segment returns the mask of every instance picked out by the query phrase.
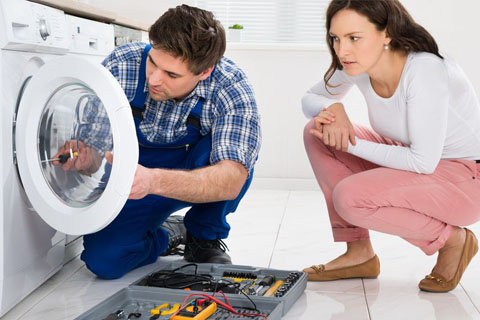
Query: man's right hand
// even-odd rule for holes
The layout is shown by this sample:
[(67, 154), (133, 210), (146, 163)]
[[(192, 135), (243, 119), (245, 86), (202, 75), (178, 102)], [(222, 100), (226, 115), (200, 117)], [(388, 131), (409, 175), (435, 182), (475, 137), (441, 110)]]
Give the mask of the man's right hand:
[[(94, 149), (88, 146), (84, 143), (80, 141), (76, 140), (70, 140), (65, 142), (65, 143), (53, 157), (54, 159), (59, 157), (61, 155), (65, 155), (69, 157), (67, 161), (63, 164), (58, 161), (53, 161), (53, 165), (61, 165), (62, 170), (67, 171), (77, 171), (81, 174), (87, 175), (89, 176), (97, 171), (102, 161), (102, 159), (98, 152)], [(71, 154), (77, 154), (73, 157), (71, 157)]]
[(348, 149), (348, 143), (349, 139), (352, 145), (356, 145), (354, 129), (346, 113), (342, 104), (338, 103), (332, 105), (327, 109), (325, 109), (318, 115), (314, 118), (315, 124), (315, 129), (311, 130), (311, 133), (324, 142), (324, 144), (346, 152)]

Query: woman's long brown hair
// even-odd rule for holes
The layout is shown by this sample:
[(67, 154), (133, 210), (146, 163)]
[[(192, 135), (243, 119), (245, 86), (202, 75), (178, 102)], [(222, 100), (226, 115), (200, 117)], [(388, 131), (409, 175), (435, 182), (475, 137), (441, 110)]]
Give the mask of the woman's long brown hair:
[(327, 32), (326, 37), (327, 43), (332, 59), (331, 65), (324, 76), (325, 86), (328, 92), (327, 86), (332, 87), (327, 83), (337, 69), (342, 70), (343, 68), (333, 46), (333, 40), (329, 33), (332, 18), (340, 10), (347, 9), (355, 11), (359, 14), (367, 17), (370, 22), (374, 24), (379, 31), (386, 30), (387, 35), (392, 39), (389, 46), (392, 50), (402, 50), (406, 52), (429, 52), (443, 59), (439, 52), (437, 43), (427, 30), (415, 22), (408, 12), (398, 0), (332, 0), (327, 10), (326, 17), (326, 28)]

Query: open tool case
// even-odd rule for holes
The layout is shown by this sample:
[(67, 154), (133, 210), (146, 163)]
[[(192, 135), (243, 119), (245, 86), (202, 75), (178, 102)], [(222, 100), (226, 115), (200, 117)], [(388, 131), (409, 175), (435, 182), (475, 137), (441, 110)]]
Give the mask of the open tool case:
[[(80, 316), (75, 320), (112, 320), (123, 319), (127, 320), (171, 319), (180, 320), (197, 319), (219, 320), (236, 319), (259, 319), (279, 320), (292, 306), (305, 290), (307, 281), (306, 276), (303, 272), (259, 268), (247, 266), (215, 264), (189, 264), (181, 260), (169, 263), (108, 298)], [(230, 305), (240, 314), (256, 314), (256, 316), (237, 315), (226, 309), (221, 303)], [(177, 313), (175, 318), (171, 318), (183, 303), (182, 311)], [(213, 301), (205, 296), (213, 297), (222, 303)]]

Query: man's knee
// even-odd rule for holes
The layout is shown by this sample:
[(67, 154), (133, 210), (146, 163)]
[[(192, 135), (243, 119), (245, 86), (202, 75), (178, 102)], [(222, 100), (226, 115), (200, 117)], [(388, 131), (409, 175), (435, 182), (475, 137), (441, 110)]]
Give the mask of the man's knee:
[(91, 245), (85, 248), (81, 255), (81, 258), (85, 263), (88, 269), (100, 278), (107, 279), (116, 279), (121, 277), (129, 271), (125, 268), (125, 264), (123, 263), (123, 254), (120, 249), (120, 246), (111, 244), (99, 244)]

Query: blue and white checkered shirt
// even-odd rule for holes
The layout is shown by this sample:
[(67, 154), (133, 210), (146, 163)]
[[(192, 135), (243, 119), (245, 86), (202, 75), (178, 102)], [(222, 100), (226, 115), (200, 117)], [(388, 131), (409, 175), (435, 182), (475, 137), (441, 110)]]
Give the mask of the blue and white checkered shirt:
[[(159, 101), (153, 100), (148, 93), (148, 81), (145, 85), (144, 91), (147, 97), (142, 120), (140, 124), (140, 130), (148, 140), (154, 143), (169, 143), (183, 137), (187, 134), (187, 117), (195, 106), (200, 98), (205, 98), (200, 119), (202, 136), (212, 132), (212, 149), (210, 160), (212, 164), (225, 160), (232, 160), (243, 164), (248, 172), (252, 169), (256, 161), (261, 144), (260, 118), (258, 112), (253, 90), (244, 72), (232, 61), (224, 57), (216, 65), (215, 69), (207, 79), (200, 81), (194, 90), (185, 98), (179, 102), (173, 100)], [(102, 63), (113, 75), (119, 82), (129, 101), (133, 100), (138, 81), (138, 76), (143, 50), (146, 43), (131, 43), (116, 48)]]

